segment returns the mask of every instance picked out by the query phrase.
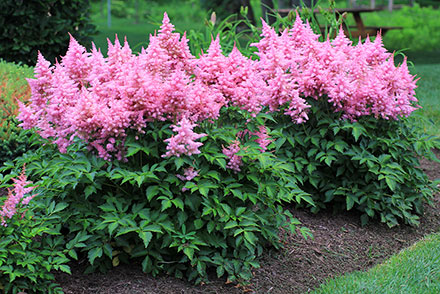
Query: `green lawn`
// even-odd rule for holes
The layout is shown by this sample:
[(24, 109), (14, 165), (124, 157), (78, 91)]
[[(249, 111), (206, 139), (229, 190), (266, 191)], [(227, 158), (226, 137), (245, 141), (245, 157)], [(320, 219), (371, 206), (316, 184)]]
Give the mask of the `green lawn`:
[[(97, 47), (102, 49), (104, 55), (107, 50), (107, 38), (114, 42), (116, 33), (121, 42), (127, 37), (128, 42), (133, 51), (139, 52), (142, 46), (146, 47), (148, 43), (148, 38), (150, 34), (154, 34), (160, 27), (164, 12), (168, 14), (172, 23), (179, 32), (187, 31), (191, 29), (198, 30), (202, 30), (207, 14), (195, 1), (180, 1), (174, 0), (168, 2), (166, 6), (158, 4), (154, 2), (143, 1), (139, 1), (139, 22), (135, 23), (134, 7), (133, 4), (126, 18), (111, 17), (111, 27), (108, 27), (106, 10), (102, 11), (99, 3), (93, 3), (91, 19), (96, 26), (99, 32), (93, 39)], [(102, 8), (106, 9), (106, 5)]]
[(415, 112), (431, 120), (435, 125), (427, 125), (426, 130), (427, 132), (435, 135), (440, 136), (440, 64), (419, 64), (411, 71), (421, 78), (418, 82), (418, 88), (416, 89), (416, 93), (422, 107), (423, 108)]
[(429, 235), (423, 240), (395, 255), (385, 262), (373, 268), (367, 272), (355, 272), (336, 279), (330, 280), (320, 288), (312, 293), (316, 294), (347, 294), (351, 293), (374, 294), (378, 293), (385, 294), (392, 294), (401, 293), (414, 294), (419, 293), (428, 294), (440, 293), (440, 233)]

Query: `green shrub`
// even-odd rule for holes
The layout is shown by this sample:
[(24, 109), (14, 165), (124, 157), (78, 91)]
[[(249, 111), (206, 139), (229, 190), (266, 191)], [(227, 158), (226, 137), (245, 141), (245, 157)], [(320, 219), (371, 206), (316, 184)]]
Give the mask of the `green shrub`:
[(440, 23), (438, 20), (440, 16), (439, 10), (431, 7), (422, 7), (416, 3), (414, 7), (406, 6), (399, 10), (396, 10), (392, 12), (371, 13), (365, 16), (365, 23), (384, 26), (400, 26), (404, 28), (401, 30), (390, 30), (384, 37), (384, 43), (387, 48), (396, 50), (404, 48), (408, 48), (412, 51), (436, 51), (440, 44)]
[(120, 1), (112, 1), (111, 4), (111, 15), (119, 18), (123, 18), (132, 17), (135, 13), (135, 12), (134, 8), (129, 7), (128, 3), (124, 2), (126, 1), (118, 0)]
[(88, 17), (89, 9), (89, 1), (78, 0), (64, 1), (28, 0), (24, 1), (5, 0), (0, 2), (0, 44), (0, 57), (7, 61), (20, 62), (30, 65), (35, 64), (37, 57), (37, 52), (41, 51), (47, 59), (54, 61), (56, 57), (62, 55), (66, 52), (69, 41), (69, 37), (68, 33), (72, 34), (78, 41), (86, 45), (90, 45), (90, 35), (95, 34), (95, 27), (90, 22)]
[[(281, 208), (281, 203), (305, 201), (311, 202), (310, 197), (297, 188), (288, 172), (293, 166), (277, 159), (269, 152), (262, 153), (259, 146), (250, 137), (243, 143), (242, 172), (236, 173), (226, 168), (226, 157), (222, 152), (222, 147), (235, 139), (238, 133), (246, 128), (244, 122), (250, 115), (244, 111), (233, 113), (230, 108), (227, 115), (215, 125), (208, 123), (201, 128), (208, 134), (198, 156), (163, 158), (166, 146), (162, 140), (170, 136), (169, 124), (156, 122), (146, 127), (146, 134), (136, 141), (133, 134), (126, 142), (128, 162), (108, 162), (87, 152), (82, 144), (77, 143), (69, 147), (67, 154), (54, 154), (47, 145), (36, 152), (29, 152), (17, 160), (17, 164), (27, 163), (29, 175), (40, 181), (36, 182), (43, 191), (44, 196), (69, 205), (62, 213), (63, 224), (68, 230), (66, 237), (67, 249), (74, 255), (87, 256), (90, 266), (87, 271), (105, 270), (122, 262), (140, 261), (144, 271), (153, 274), (166, 273), (179, 277), (185, 277), (198, 283), (206, 280), (211, 268), (220, 276), (227, 275), (230, 280), (242, 282), (252, 278), (251, 269), (258, 266), (257, 257), (261, 255), (268, 245), (279, 247), (279, 228), (287, 226), (294, 232), (299, 222)], [(188, 168), (199, 172), (195, 178), (187, 181), (178, 178)], [(299, 229), (306, 236), (310, 235), (306, 228)], [(12, 164), (3, 170), (13, 169)], [(247, 128), (256, 129), (250, 123)]]
[(419, 217), (422, 212), (424, 202), (432, 203), (433, 192), (438, 191), (437, 184), (429, 180), (424, 172), (418, 167), (419, 162), (418, 158), (423, 156), (438, 161), (430, 149), (440, 147), (440, 143), (437, 137), (426, 135), (418, 125), (421, 118), (403, 118), (399, 120), (387, 120), (370, 117), (362, 117), (356, 123), (340, 119), (340, 114), (333, 112), (325, 99), (319, 101), (308, 99), (312, 106), (308, 121), (300, 125), (293, 124), (283, 116), (277, 117), (277, 122), (267, 126), (273, 129), (272, 135), (277, 137), (275, 156), (290, 162), (296, 166), (296, 175), (298, 187), (311, 194), (315, 205), (311, 210), (316, 212), (324, 208), (333, 208), (338, 211), (357, 209), (361, 214), (361, 220), (364, 225), (370, 218), (377, 218), (391, 226), (397, 225), (398, 221), (417, 226)]

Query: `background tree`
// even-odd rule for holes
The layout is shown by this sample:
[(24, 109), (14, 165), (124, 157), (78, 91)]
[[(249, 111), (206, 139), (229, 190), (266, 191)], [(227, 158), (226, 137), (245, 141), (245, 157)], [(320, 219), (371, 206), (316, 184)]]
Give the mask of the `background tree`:
[(0, 58), (7, 61), (20, 62), (30, 65), (36, 64), (38, 50), (49, 60), (54, 61), (56, 56), (64, 55), (67, 50), (69, 42), (69, 32), (78, 41), (88, 47), (92, 44), (90, 36), (96, 32), (96, 28), (91, 22), (89, 17), (90, 3), (86, 0), (71, 0), (67, 1), (45, 0), (2, 0), (0, 3)]

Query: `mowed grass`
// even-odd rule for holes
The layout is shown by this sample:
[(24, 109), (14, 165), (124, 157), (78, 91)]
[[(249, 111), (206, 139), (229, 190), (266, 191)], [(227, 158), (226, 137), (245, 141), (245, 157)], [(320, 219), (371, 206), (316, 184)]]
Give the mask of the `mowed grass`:
[[(440, 59), (430, 54), (417, 53), (419, 54), (413, 57), (415, 66), (410, 68), (411, 73), (416, 75), (420, 79), (417, 83), (418, 87), (416, 90), (416, 95), (422, 108), (416, 111), (415, 113), (424, 117), (431, 121), (434, 124), (425, 124), (425, 131), (430, 134), (440, 136)], [(412, 59), (412, 56), (408, 57)]]
[(164, 13), (167, 12), (172, 24), (175, 26), (177, 31), (182, 33), (191, 29), (198, 30), (202, 30), (205, 24), (205, 20), (207, 17), (207, 12), (200, 7), (197, 1), (178, 1), (176, 0), (167, 2), (167, 5), (163, 5), (150, 1), (139, 1), (138, 17), (138, 24), (133, 13), (134, 7), (132, 1), (126, 5), (131, 5), (132, 12), (125, 18), (111, 17), (111, 26), (108, 28), (107, 19), (107, 5), (101, 7), (99, 3), (92, 4), (92, 12), (91, 17), (92, 21), (97, 27), (99, 33), (92, 38), (97, 48), (101, 48), (103, 54), (107, 54), (108, 43), (107, 39), (114, 42), (116, 34), (121, 43), (122, 43), (126, 37), (131, 49), (135, 52), (139, 52), (142, 47), (146, 48), (149, 41), (149, 35), (154, 33), (159, 30)]
[(366, 294), (371, 293), (392, 294), (401, 293), (416, 294), (414, 293), (433, 294), (440, 293), (440, 233), (436, 233), (428, 236), (423, 240), (395, 255), (385, 262), (373, 268), (367, 272), (356, 272), (331, 280), (312, 293), (317, 294), (338, 294), (359, 293)]

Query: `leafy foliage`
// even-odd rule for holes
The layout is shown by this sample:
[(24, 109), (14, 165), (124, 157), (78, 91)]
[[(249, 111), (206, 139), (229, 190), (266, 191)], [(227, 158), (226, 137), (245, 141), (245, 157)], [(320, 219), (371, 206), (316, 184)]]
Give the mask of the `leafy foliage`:
[(431, 203), (434, 191), (438, 191), (437, 183), (430, 182), (425, 174), (419, 167), (419, 157), (423, 156), (438, 161), (430, 149), (440, 147), (440, 143), (437, 137), (426, 135), (415, 120), (410, 118), (393, 121), (364, 116), (355, 122), (340, 119), (340, 114), (334, 113), (327, 102), (310, 100), (312, 114), (307, 122), (301, 125), (296, 125), (280, 116), (273, 128), (272, 135), (279, 137), (275, 143), (277, 147), (275, 155), (289, 161), (297, 167), (297, 185), (311, 195), (316, 206), (310, 207), (314, 212), (331, 207), (339, 211), (355, 209), (361, 212), (361, 220), (364, 225), (370, 218), (377, 218), (391, 226), (397, 225), (399, 221), (413, 225), (418, 225), (418, 215), (422, 213), (424, 201)]
[[(295, 186), (286, 171), (294, 169), (291, 165), (278, 160), (269, 152), (260, 152), (260, 146), (253, 141), (256, 137), (244, 137), (240, 154), (243, 163), (241, 174), (226, 168), (227, 158), (222, 152), (222, 146), (235, 139), (238, 133), (246, 128), (244, 122), (250, 117), (246, 111), (229, 109), (216, 124), (206, 123), (201, 129), (209, 135), (202, 139), (204, 144), (199, 155), (162, 158), (166, 145), (162, 140), (170, 135), (169, 123), (152, 122), (143, 136), (137, 140), (131, 134), (127, 139), (127, 162), (114, 161), (109, 162), (91, 155), (80, 142), (69, 147), (67, 154), (53, 154), (50, 148), (44, 146), (37, 152), (29, 152), (17, 161), (17, 165), (26, 162), (29, 174), (40, 181), (36, 182), (44, 191), (45, 196), (69, 205), (62, 213), (63, 224), (68, 230), (66, 244), (70, 257), (87, 258), (90, 264), (88, 271), (105, 270), (122, 262), (128, 262), (135, 259), (142, 263), (143, 270), (154, 275), (165, 272), (178, 277), (185, 277), (198, 283), (206, 280), (211, 268), (219, 277), (226, 275), (230, 280), (242, 282), (252, 278), (251, 269), (258, 266), (257, 257), (261, 255), (267, 245), (280, 246), (278, 233), (280, 227), (286, 227), (295, 232), (299, 222), (281, 207), (281, 203), (305, 201), (312, 203), (310, 197)], [(189, 167), (197, 171), (197, 175), (189, 180), (181, 177)], [(306, 228), (299, 229), (306, 237), (310, 235)], [(256, 129), (255, 125), (249, 124), (247, 128)]]
[(422, 7), (416, 3), (413, 7), (405, 6), (402, 9), (394, 11), (387, 17), (378, 14), (369, 16), (366, 20), (371, 23), (378, 23), (384, 25), (396, 25), (404, 28), (401, 30), (393, 30), (387, 33), (384, 38), (384, 42), (388, 49), (398, 49), (407, 48), (413, 51), (436, 51), (440, 44), (440, 25), (438, 21), (439, 15), (438, 9), (434, 9), (431, 7)]
[(89, 9), (89, 1), (76, 0), (70, 1), (52, 1), (34, 0), (24, 1), (6, 0), (0, 2), (0, 41), (2, 45), (0, 48), (0, 57), (8, 61), (19, 62), (30, 65), (35, 64), (38, 51), (44, 53), (46, 57), (53, 61), (58, 56), (66, 53), (69, 38), (68, 33), (72, 34), (79, 42), (90, 45), (90, 35), (95, 34), (95, 27), (90, 22), (88, 17)]
[[(3, 219), (5, 223), (0, 226), (0, 290), (4, 293), (27, 293), (31, 294), (44, 293), (63, 293), (60, 287), (53, 282), (54, 278), (52, 271), (57, 270), (70, 273), (70, 268), (66, 263), (70, 260), (66, 257), (67, 252), (64, 248), (64, 240), (60, 233), (61, 225), (60, 211), (64, 209), (67, 205), (38, 195), (33, 197), (27, 206), (19, 205), (12, 217)], [(7, 181), (15, 174), (13, 173), (0, 178), (2, 184), (0, 188), (8, 187)], [(5, 196), (0, 196), (1, 203), (5, 204)], [(10, 193), (6, 198), (15, 196)]]
[[(207, 53), (196, 58), (190, 53), (186, 38), (172, 32), (174, 28), (165, 14), (160, 33), (150, 39), (150, 46), (139, 55), (133, 55), (128, 45), (110, 45), (108, 59), (95, 50), (90, 54), (72, 38), (66, 56), (54, 67), (40, 55), (36, 69), (37, 79), (30, 81), (34, 95), (30, 104), (21, 104), (20, 118), (28, 128), (38, 127), (41, 135), (57, 144), (64, 154), (56, 152), (51, 145), (40, 146), (38, 150), (31, 150), (0, 170), (15, 175), (15, 166), (27, 165), (29, 174), (39, 187), (41, 195), (37, 204), (56, 210), (57, 229), (65, 227), (65, 234), (54, 239), (60, 256), (59, 269), (67, 257), (89, 261), (88, 271), (105, 270), (123, 263), (138, 261), (145, 272), (153, 274), (165, 273), (199, 282), (207, 281), (210, 271), (241, 283), (251, 279), (252, 268), (259, 267), (257, 259), (269, 245), (279, 247), (280, 228), (286, 226), (295, 233), (299, 223), (282, 205), (286, 203), (308, 207), (315, 211), (329, 206), (341, 210), (358, 209), (364, 224), (370, 218), (378, 218), (392, 227), (400, 221), (416, 226), (424, 201), (429, 202), (436, 187), (417, 166), (417, 156), (433, 157), (430, 149), (440, 146), (437, 139), (423, 135), (406, 117), (417, 108), (414, 94), (415, 82), (405, 64), (397, 68), (378, 38), (355, 46), (342, 33), (334, 40), (321, 43), (311, 29), (298, 17), (293, 27), (280, 35), (265, 23), (260, 41), (256, 44), (258, 61), (245, 57), (236, 48), (227, 56), (223, 56), (219, 38), (213, 40)], [(307, 228), (299, 228), (304, 237), (311, 236)], [(233, 34), (224, 41), (229, 44), (235, 38)]]

